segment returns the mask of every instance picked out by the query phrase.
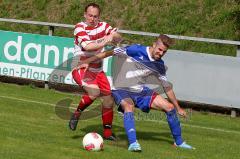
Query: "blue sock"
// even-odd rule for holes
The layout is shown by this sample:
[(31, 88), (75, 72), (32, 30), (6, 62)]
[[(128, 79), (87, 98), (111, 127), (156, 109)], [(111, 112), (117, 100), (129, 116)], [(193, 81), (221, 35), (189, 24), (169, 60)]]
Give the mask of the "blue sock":
[(166, 112), (167, 118), (167, 119), (171, 132), (176, 144), (179, 145), (183, 143), (183, 140), (181, 134), (181, 128), (179, 120), (177, 114), (176, 109), (174, 109), (168, 112)]
[(129, 143), (130, 144), (134, 143), (135, 141), (136, 143), (136, 131), (135, 126), (134, 113), (132, 112), (128, 112), (124, 113), (124, 125), (125, 131), (127, 135)]

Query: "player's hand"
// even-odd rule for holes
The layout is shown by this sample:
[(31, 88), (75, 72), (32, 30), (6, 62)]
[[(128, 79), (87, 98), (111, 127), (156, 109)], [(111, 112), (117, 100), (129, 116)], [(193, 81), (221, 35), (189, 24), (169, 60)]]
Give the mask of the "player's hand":
[(179, 115), (183, 117), (187, 117), (187, 114), (185, 110), (181, 108), (180, 107), (177, 111)]
[(114, 44), (118, 44), (118, 43), (122, 42), (123, 39), (122, 38), (120, 34), (116, 32), (115, 32), (111, 33), (111, 34), (113, 38), (112, 41)]
[(123, 40), (120, 34), (115, 31), (110, 34), (106, 36), (105, 35), (104, 42), (105, 40), (105, 45), (110, 44), (114, 44), (115, 45), (119, 43)]

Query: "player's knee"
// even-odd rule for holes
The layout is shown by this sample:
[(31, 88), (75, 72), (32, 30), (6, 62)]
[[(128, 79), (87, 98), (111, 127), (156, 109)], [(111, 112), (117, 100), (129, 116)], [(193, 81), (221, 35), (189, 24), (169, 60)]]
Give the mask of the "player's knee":
[(110, 95), (111, 96), (104, 97), (103, 100), (103, 106), (106, 107), (110, 108), (113, 107), (114, 103), (114, 100), (112, 96)]
[(114, 100), (112, 96), (111, 95), (108, 101), (109, 105), (113, 107), (114, 103)]
[(168, 103), (166, 107), (165, 111), (168, 112), (174, 109), (175, 108), (173, 104), (172, 103)]
[(126, 103), (122, 105), (122, 107), (125, 113), (126, 112), (133, 112), (134, 110), (134, 105), (127, 103)]
[(94, 100), (99, 96), (95, 95), (89, 95), (89, 98), (92, 100)]
[(84, 89), (91, 98), (95, 99), (100, 96), (100, 91), (99, 87), (94, 85), (94, 86), (89, 87), (91, 86), (85, 86)]
[(100, 96), (100, 92), (98, 91), (93, 92), (89, 93), (90, 98), (96, 99), (96, 98)]

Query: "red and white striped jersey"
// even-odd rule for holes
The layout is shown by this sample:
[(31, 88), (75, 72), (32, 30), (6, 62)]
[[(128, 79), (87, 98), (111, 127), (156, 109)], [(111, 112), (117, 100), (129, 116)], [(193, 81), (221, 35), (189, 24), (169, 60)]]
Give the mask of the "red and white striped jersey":
[[(98, 43), (102, 41), (105, 36), (109, 34), (113, 31), (113, 29), (108, 23), (104, 22), (99, 22), (97, 26), (93, 27), (92, 26), (88, 26), (85, 22), (79, 22), (81, 23), (77, 23), (74, 30), (75, 42), (74, 40), (75, 46), (75, 55), (80, 55), (80, 61), (88, 58), (95, 55), (95, 54), (99, 53), (104, 49), (101, 49), (93, 51), (86, 51), (85, 52), (84, 47), (88, 45), (89, 43), (94, 42)], [(103, 60), (98, 60), (89, 64), (89, 70), (95, 72), (103, 71), (102, 70)]]

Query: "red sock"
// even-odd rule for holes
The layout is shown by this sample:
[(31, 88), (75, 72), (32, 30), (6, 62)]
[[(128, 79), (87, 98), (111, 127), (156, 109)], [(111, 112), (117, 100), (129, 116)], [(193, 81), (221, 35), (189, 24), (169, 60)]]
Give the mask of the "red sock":
[(111, 131), (112, 126), (113, 116), (113, 108), (108, 108), (102, 107), (102, 117), (104, 132), (104, 137), (108, 137), (112, 135), (112, 129)]
[(94, 102), (93, 101), (88, 95), (83, 95), (81, 100), (78, 106), (77, 111), (82, 111)]

